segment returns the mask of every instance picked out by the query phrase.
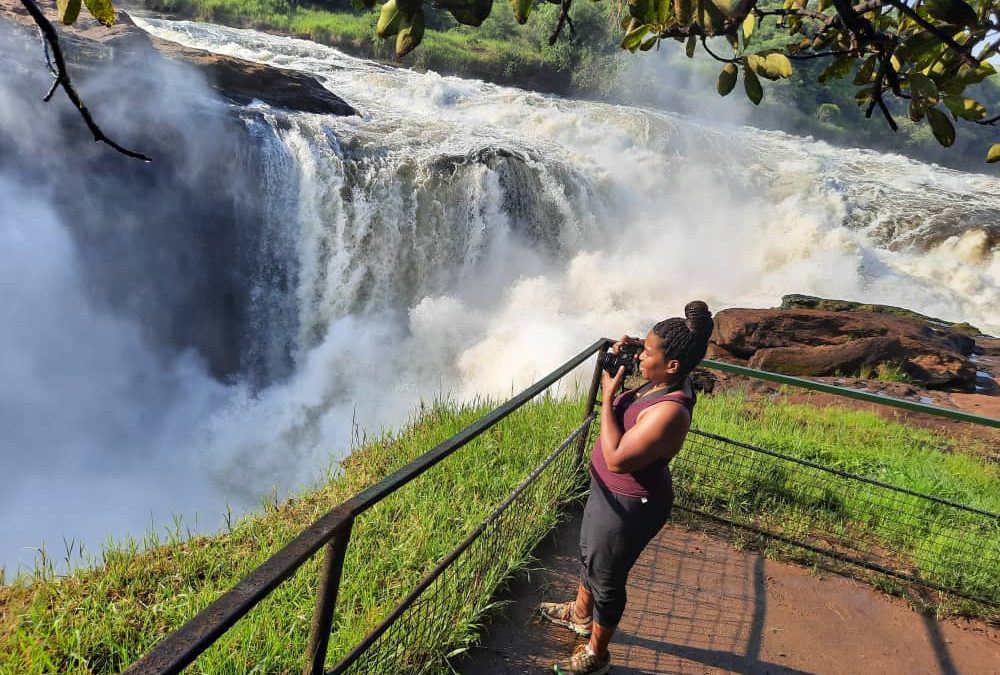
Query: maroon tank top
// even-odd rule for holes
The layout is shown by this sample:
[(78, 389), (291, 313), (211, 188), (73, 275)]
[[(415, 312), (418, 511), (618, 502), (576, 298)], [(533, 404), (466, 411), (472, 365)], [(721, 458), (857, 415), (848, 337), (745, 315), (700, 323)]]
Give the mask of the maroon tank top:
[[(667, 458), (662, 457), (633, 472), (625, 473), (614, 473), (609, 470), (603, 456), (600, 436), (592, 449), (591, 472), (596, 480), (613, 492), (621, 495), (637, 497), (666, 496), (672, 494), (672, 483)], [(640, 412), (653, 405), (665, 401), (675, 401), (683, 405), (692, 416), (697, 397), (688, 383), (683, 389), (665, 392), (664, 394), (636, 400), (639, 390), (635, 389), (623, 393), (614, 400), (613, 407), (615, 417), (625, 433), (635, 425)], [(690, 396), (684, 391), (690, 391)]]

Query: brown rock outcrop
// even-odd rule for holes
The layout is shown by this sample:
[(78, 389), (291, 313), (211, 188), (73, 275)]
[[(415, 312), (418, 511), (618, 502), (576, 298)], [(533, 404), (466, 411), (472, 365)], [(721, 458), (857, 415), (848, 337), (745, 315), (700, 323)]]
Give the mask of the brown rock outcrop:
[[(118, 22), (110, 27), (104, 27), (83, 10), (74, 26), (57, 25), (61, 44), (69, 62), (72, 76), (74, 67), (87, 69), (104, 65), (111, 61), (145, 55), (151, 55), (189, 63), (199, 69), (212, 87), (224, 97), (235, 103), (246, 104), (256, 99), (273, 106), (306, 112), (344, 116), (357, 114), (355, 109), (323, 86), (316, 78), (303, 73), (254, 63), (237, 58), (186, 47), (153, 37), (138, 28), (125, 12), (118, 12)], [(20, 3), (0, 3), (0, 19), (22, 27), (34, 27), (34, 23)], [(36, 0), (48, 18), (55, 23), (56, 3), (52, 0)]]
[(917, 319), (884, 313), (860, 311), (842, 312), (802, 309), (728, 309), (715, 314), (716, 324), (709, 351), (710, 358), (745, 361), (753, 367), (796, 375), (823, 376), (854, 373), (883, 363), (898, 366), (917, 384), (927, 388), (952, 388), (974, 392), (976, 379), (976, 367), (967, 357), (974, 345), (964, 340), (956, 340), (949, 330), (933, 326)]

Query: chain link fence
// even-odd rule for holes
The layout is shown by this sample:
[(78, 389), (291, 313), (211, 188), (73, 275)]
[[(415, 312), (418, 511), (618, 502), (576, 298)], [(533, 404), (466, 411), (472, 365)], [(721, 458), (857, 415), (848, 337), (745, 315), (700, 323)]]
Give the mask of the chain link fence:
[(679, 505), (688, 511), (765, 535), (806, 550), (988, 605), (1000, 605), (1000, 515), (898, 487), (805, 460), (708, 433), (692, 430), (680, 455), (672, 463)]
[(514, 570), (514, 565), (523, 560), (552, 527), (552, 516), (561, 504), (579, 490), (580, 476), (577, 448), (587, 437), (594, 415), (590, 414), (515, 490), (496, 510), (427, 576), (396, 610), (330, 672), (334, 674), (411, 673), (448, 672), (444, 662), (448, 649), (460, 643), (468, 628), (489, 606), (495, 592)]

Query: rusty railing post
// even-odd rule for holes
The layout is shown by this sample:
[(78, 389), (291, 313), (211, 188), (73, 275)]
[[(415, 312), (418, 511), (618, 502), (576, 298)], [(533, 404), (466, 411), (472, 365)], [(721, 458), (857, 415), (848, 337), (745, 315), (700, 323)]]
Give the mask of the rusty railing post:
[[(603, 355), (608, 349), (610, 345), (610, 341), (606, 341), (604, 345), (598, 350), (586, 406), (583, 418), (585, 420), (593, 413), (597, 402), (597, 393), (600, 386), (602, 369), (601, 362)], [(583, 462), (583, 455), (589, 435), (588, 433), (583, 433), (580, 437), (577, 443), (576, 454), (576, 467), (579, 468)]]
[(341, 580), (344, 562), (354, 520), (348, 519), (325, 548), (316, 606), (312, 621), (307, 652), (307, 660), (303, 671), (304, 675), (323, 675), (327, 651), (332, 628), (332, 622)]

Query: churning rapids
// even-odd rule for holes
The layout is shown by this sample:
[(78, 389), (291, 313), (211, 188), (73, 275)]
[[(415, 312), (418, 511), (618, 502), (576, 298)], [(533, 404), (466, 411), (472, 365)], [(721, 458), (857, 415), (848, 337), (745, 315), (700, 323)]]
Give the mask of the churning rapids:
[(255, 241), (245, 293), (239, 363), (234, 376), (219, 378), (194, 348), (162, 352), (129, 317), (89, 296), (82, 269), (88, 264), (69, 223), (0, 170), (0, 415), (4, 469), (0, 497), (0, 565), (29, 567), (42, 541), (57, 559), (66, 537), (97, 551), (102, 538), (160, 530), (176, 514), (193, 528), (215, 529), (226, 504), (244, 511), (275, 487), (280, 494), (319, 478), (332, 459), (349, 451), (354, 428), (377, 429), (400, 425), (422, 398), (508, 396), (601, 336), (641, 332), (654, 320), (679, 313), (685, 301), (701, 297), (715, 310), (730, 306), (772, 306), (790, 292), (895, 304), (1000, 332), (1000, 180), (867, 151), (845, 150), (779, 133), (719, 126), (663, 112), (555, 98), (477, 82), (389, 68), (311, 43), (215, 26), (151, 20), (137, 21), (146, 31), (187, 45), (315, 74), (362, 114), (340, 118), (282, 112), (256, 104), (233, 110), (254, 146), (256, 184), (244, 185), (262, 205), (251, 222), (240, 223)]

